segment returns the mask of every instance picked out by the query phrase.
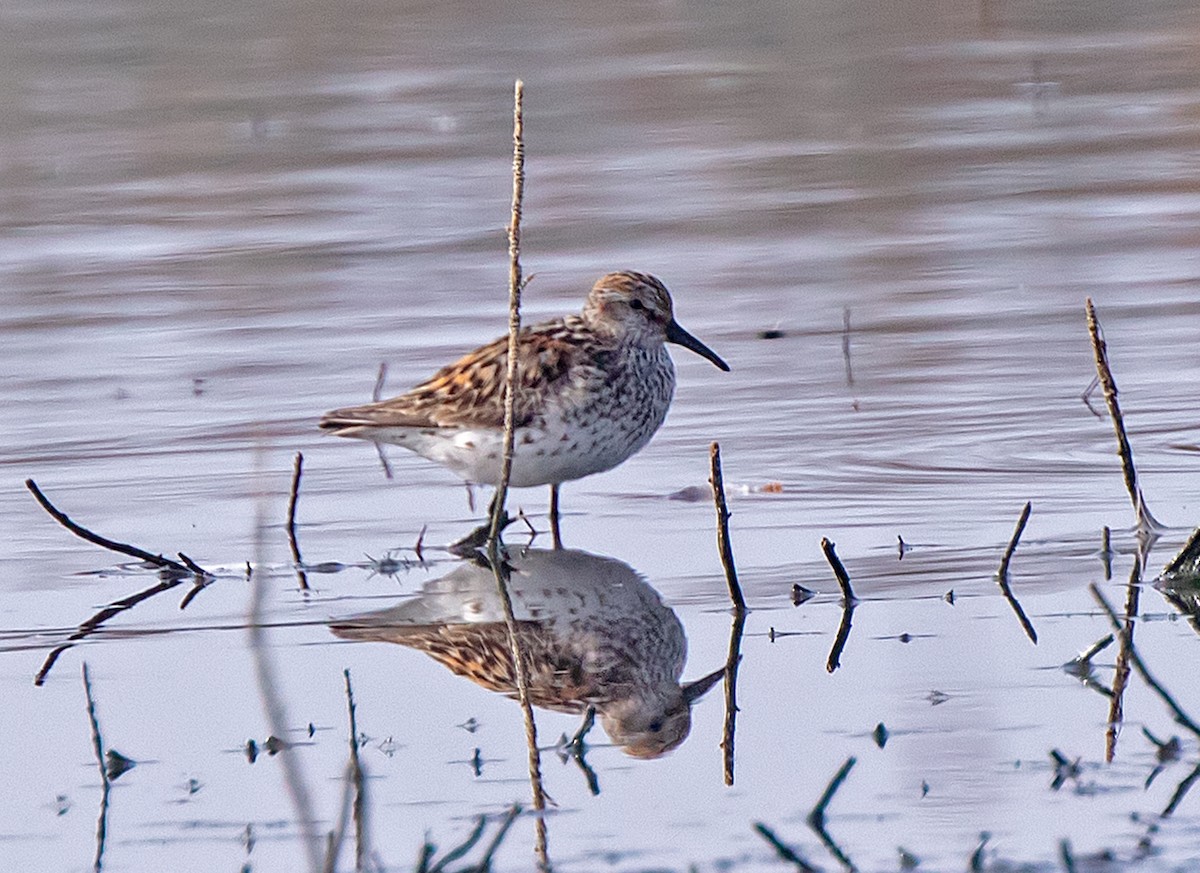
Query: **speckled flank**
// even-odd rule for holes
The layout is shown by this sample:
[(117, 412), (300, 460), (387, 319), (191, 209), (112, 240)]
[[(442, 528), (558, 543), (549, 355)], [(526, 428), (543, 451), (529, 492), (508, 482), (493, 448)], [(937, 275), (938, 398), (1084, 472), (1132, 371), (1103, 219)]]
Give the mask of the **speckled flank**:
[[(682, 335), (691, 347), (723, 367), (723, 362), (677, 326), (670, 294), (660, 281), (646, 274), (624, 272), (605, 275), (593, 287), (582, 313), (528, 327), (519, 334), (518, 386), (512, 486), (519, 487), (561, 483), (611, 469), (645, 446), (664, 420), (674, 392), (675, 370), (664, 344)], [(502, 337), (449, 365), (406, 394), (377, 403), (333, 411), (320, 424), (337, 435), (397, 444), (443, 465), (471, 483), (496, 484), (500, 476), (508, 337)]]

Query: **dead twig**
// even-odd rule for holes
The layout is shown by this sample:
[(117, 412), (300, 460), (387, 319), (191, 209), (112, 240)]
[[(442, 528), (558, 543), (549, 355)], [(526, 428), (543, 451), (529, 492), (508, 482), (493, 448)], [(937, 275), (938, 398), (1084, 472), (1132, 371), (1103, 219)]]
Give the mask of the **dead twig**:
[[(504, 435), (501, 474), (491, 506), (490, 530), (487, 540), (487, 556), (493, 571), (506, 622), (509, 646), (526, 733), (529, 775), (533, 808), (537, 814), (535, 852), (540, 869), (549, 869), (545, 819), (540, 813), (545, 809), (545, 795), (542, 781), (536, 724), (530, 700), (527, 664), (519, 642), (508, 581), (509, 568), (501, 553), (500, 535), (508, 519), (505, 504), (511, 474), (513, 458), (520, 322), (520, 300), (523, 287), (520, 260), (520, 224), (523, 206), (525, 149), (523, 135), (523, 81), (517, 80), (514, 87), (513, 170), (513, 189), (511, 219), (508, 230), (510, 270), (509, 275), (509, 324), (504, 412)], [(497, 839), (501, 838), (517, 812), (513, 811)]]
[(857, 599), (853, 592), (849, 576), (842, 563), (835, 552), (835, 544), (827, 538), (822, 537), (820, 545), (834, 573), (843, 595), (844, 603), (857, 603)]
[(199, 575), (213, 575), (200, 568), (196, 572), (185, 564), (165, 557), (160, 554), (154, 554), (132, 545), (118, 542), (99, 535), (73, 521), (64, 513), (55, 507), (41, 491), (32, 478), (25, 480), (25, 485), (45, 511), (68, 530), (83, 539), (107, 549), (139, 559), (159, 568), (169, 570), (186, 575), (195, 572)]
[(303, 456), (302, 452), (297, 452), (294, 459), (293, 472), (287, 508), (287, 521), (286, 526), (290, 550), (301, 590), (308, 590), (309, 587), (296, 532), (296, 514), (303, 467)]
[(843, 764), (831, 780), (817, 803), (807, 817), (807, 822), (833, 856), (851, 873), (857, 873), (857, 868), (828, 832), (825, 827), (825, 812), (833, 797), (847, 777), (856, 762), (856, 758), (851, 756)]
[(1026, 502), (1013, 533), (1002, 557), (996, 576), (998, 584), (1003, 595), (1017, 616), (1025, 633), (1032, 643), (1037, 644), (1037, 633), (1028, 617), (1014, 595), (1009, 584), (1009, 567), (1011, 559), (1029, 518), (1031, 511), (1031, 502)]
[(858, 603), (851, 586), (849, 576), (836, 553), (834, 543), (827, 538), (822, 538), (821, 547), (834, 572), (843, 595), (842, 604), (842, 614), (835, 640), (827, 660), (827, 672), (832, 673), (840, 666), (840, 658), (848, 639), (852, 626), (853, 613)]
[(1118, 390), (1108, 361), (1106, 345), (1093, 303), (1090, 297), (1085, 302), (1087, 322), (1096, 364), (1098, 378), (1103, 389), (1106, 403), (1113, 424), (1118, 446), (1118, 453), (1121, 459), (1125, 484), (1135, 511), (1139, 532), (1147, 536), (1154, 536), (1163, 527), (1148, 510), (1138, 482), (1131, 449), (1118, 399)]
[[(251, 601), (246, 623), (258, 689), (271, 736), (276, 737), (286, 736), (290, 723), (284, 702), (279, 692), (280, 683), (266, 638), (266, 625), (264, 619), (267, 585), (261, 568), (266, 567), (265, 542), (266, 515), (264, 501), (260, 499), (256, 511), (255, 536), (255, 565), (261, 572), (248, 573), (251, 584)], [(285, 746), (279, 758), (284, 783), (292, 804), (307, 862), (307, 869), (313, 873), (322, 869), (323, 860), (310, 791), (299, 762), (289, 747)]]
[[(353, 792), (352, 817), (355, 827), (355, 870), (360, 872), (366, 869), (369, 851), (367, 824), (366, 780), (359, 753), (358, 732), (355, 705), (349, 670), (344, 669), (344, 676), (349, 725), (349, 755), (347, 767), (346, 796)], [(324, 869), (330, 873), (336, 870), (337, 860), (347, 827), (346, 814), (347, 804), (344, 797), (341, 814), (336, 828), (330, 833)]]
[(1200, 737), (1200, 725), (1193, 721), (1179, 705), (1170, 693), (1151, 675), (1134, 646), (1132, 640), (1113, 609), (1095, 584), (1091, 582), (1089, 589), (1094, 598), (1107, 615), (1114, 632), (1128, 645), (1129, 659), (1134, 668), (1151, 689), (1159, 696), (1171, 711), (1177, 724)]
[(111, 783), (105, 761), (105, 752), (92, 689), (88, 666), (85, 661), (82, 666), (82, 673), (93, 748), (102, 782), (102, 796), (96, 831), (96, 852), (94, 857), (93, 870), (98, 873), (102, 870), (102, 865), (107, 833), (107, 818), (110, 800)]
[(713, 442), (710, 447), (711, 481), (717, 518), (717, 534), (718, 546), (729, 593), (735, 614), (745, 614), (746, 604), (737, 577), (729, 534), (728, 521), (730, 515), (726, 503), (721, 465), (719, 443)]
[(785, 844), (768, 826), (761, 822), (754, 822), (754, 828), (775, 850), (781, 859), (792, 864), (802, 873), (819, 873), (819, 868), (814, 867), (797, 854), (795, 850)]

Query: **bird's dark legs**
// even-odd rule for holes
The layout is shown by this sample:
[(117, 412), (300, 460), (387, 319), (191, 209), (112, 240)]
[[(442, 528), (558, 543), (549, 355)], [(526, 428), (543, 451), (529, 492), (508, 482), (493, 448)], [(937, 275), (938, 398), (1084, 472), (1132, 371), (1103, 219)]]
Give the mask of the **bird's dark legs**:
[(559, 484), (552, 484), (550, 487), (550, 499), (549, 518), (554, 549), (563, 549), (559, 521)]

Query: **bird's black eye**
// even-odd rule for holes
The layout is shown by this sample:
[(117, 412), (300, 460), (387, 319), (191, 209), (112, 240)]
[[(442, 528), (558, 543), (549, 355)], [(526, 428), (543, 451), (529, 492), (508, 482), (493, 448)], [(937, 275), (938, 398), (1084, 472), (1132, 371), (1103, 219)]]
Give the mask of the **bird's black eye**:
[(663, 722), (657, 720), (650, 723), (649, 728), (651, 732), (656, 733), (660, 732), (663, 727)]
[(629, 304), (631, 309), (638, 311), (644, 310), (646, 308), (641, 300), (635, 298)]

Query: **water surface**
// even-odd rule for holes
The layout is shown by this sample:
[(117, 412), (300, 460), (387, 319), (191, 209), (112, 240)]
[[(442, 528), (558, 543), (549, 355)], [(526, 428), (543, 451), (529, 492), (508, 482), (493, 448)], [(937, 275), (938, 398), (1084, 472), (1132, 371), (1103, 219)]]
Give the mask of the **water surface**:
[[(609, 4), (587, 9), (481, 4), (124, 3), (10, 3), (0, 15), (0, 235), (0, 406), (0, 592), (0, 729), (13, 771), (0, 808), (0, 856), (6, 868), (74, 871), (93, 867), (100, 795), (79, 668), (87, 660), (106, 743), (141, 763), (113, 784), (103, 868), (296, 870), (305, 861), (277, 755), (247, 762), (245, 744), (268, 736), (247, 635), (246, 560), (268, 581), (269, 647), (322, 830), (337, 818), (347, 747), (343, 668), (353, 675), (370, 797), (372, 849), (385, 869), (408, 869), (427, 833), (443, 850), (466, 836), (477, 817), (529, 799), (518, 707), (411, 649), (339, 640), (328, 623), (405, 603), (457, 565), (440, 549), (476, 522), (462, 485), (433, 464), (393, 450), (389, 481), (370, 446), (321, 437), (314, 421), (323, 410), (368, 399), (381, 361), (396, 392), (504, 329), (512, 79), (527, 85), (526, 318), (575, 310), (594, 278), (613, 268), (647, 269), (672, 288), (680, 321), (733, 365), (728, 375), (681, 351), (676, 405), (650, 447), (617, 470), (563, 488), (567, 545), (640, 574), (687, 632), (686, 683), (724, 665), (731, 628), (709, 502), (670, 498), (706, 485), (709, 442), (721, 441), (738, 565), (750, 605), (739, 674), (735, 785), (723, 784), (721, 686), (692, 706), (687, 740), (662, 758), (635, 760), (593, 731), (596, 797), (579, 767), (545, 754), (550, 858), (560, 870), (786, 870), (751, 825), (763, 820), (814, 865), (840, 868), (804, 820), (844, 760), (857, 760), (827, 812), (829, 833), (859, 870), (897, 870), (902, 846), (928, 870), (963, 870), (986, 830), (985, 864), (1057, 870), (1064, 838), (1077, 858), (1111, 851), (1116, 869), (1199, 870), (1196, 796), (1161, 814), (1199, 760), (1195, 741), (1135, 676), (1114, 761), (1103, 764), (1108, 700), (1057, 668), (1109, 631), (1086, 584), (1122, 605), (1136, 545), (1110, 423), (1080, 400), (1094, 373), (1082, 302), (1093, 296), (1101, 316), (1148, 504), (1168, 528), (1148, 559), (1152, 576), (1197, 524), (1200, 175), (1200, 20), (1192, 4), (891, 3)], [(56, 527), (22, 487), (26, 476), (93, 530), (170, 555), (181, 550), (220, 576), (180, 611), (189, 582), (142, 602), (62, 654), (41, 688), (32, 683), (47, 654), (99, 608), (159, 582)], [(1139, 647), (1159, 679), (1196, 717), (1195, 628), (1150, 587), (1140, 600)], [(305, 561), (343, 564), (299, 589), (282, 528), (293, 453), (306, 454), (298, 517)], [(833, 539), (862, 599), (837, 672), (825, 666), (843, 610), (818, 541)], [(1025, 500), (1034, 510), (1012, 564), (1012, 584), (1040, 637), (1030, 644), (992, 577)], [(530, 869), (533, 823), (520, 817), (499, 851), (498, 870)], [(1183, 755), (1145, 785), (1157, 762), (1141, 730), (1182, 737)], [(544, 710), (537, 721), (545, 745), (576, 729), (577, 715)], [(536, 488), (513, 495), (536, 522), (547, 496)], [(1052, 749), (1080, 767), (1056, 789)], [(390, 554), (412, 564), (381, 575), (368, 561)], [(1111, 574), (1100, 557), (1102, 527), (1114, 532)], [(1100, 682), (1111, 682), (1113, 647), (1095, 659)], [(793, 583), (820, 593), (794, 608)], [(425, 564), (410, 550), (424, 526)], [(270, 521), (259, 552), (256, 514)]]

